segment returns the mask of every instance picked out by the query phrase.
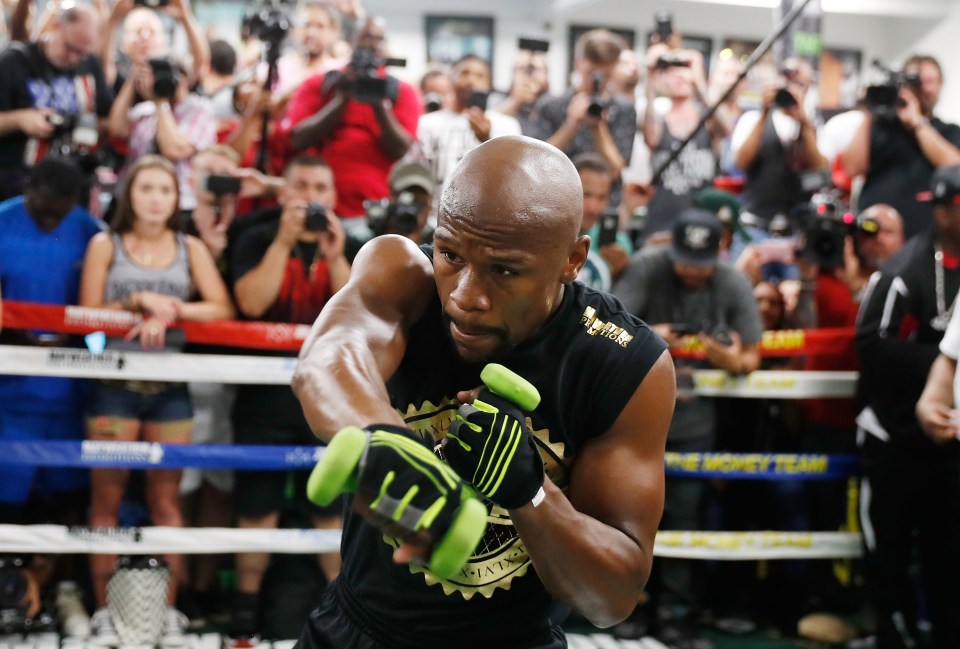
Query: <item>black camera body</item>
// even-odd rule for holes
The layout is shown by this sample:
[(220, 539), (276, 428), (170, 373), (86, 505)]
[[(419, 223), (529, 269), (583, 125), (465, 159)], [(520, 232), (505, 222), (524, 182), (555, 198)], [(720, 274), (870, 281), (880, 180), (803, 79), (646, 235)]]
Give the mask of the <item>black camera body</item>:
[(489, 92), (483, 91), (475, 90), (471, 92), (467, 103), (468, 107), (477, 107), (482, 111), (486, 111), (489, 97)]
[(691, 67), (691, 61), (672, 57), (659, 57), (655, 64), (655, 70), (665, 70), (672, 67), (684, 67), (688, 68)]
[(180, 75), (179, 71), (173, 64), (170, 59), (157, 57), (149, 59), (148, 62), (151, 68), (153, 77), (153, 94), (158, 98), (170, 100), (174, 98), (178, 86), (180, 81)]
[(439, 111), (442, 107), (442, 98), (440, 94), (435, 92), (429, 92), (424, 95), (423, 100), (425, 113), (429, 113)]
[(137, 7), (144, 7), (152, 9), (157, 9), (165, 7), (169, 5), (169, 0), (134, 0), (133, 4)]
[(518, 42), (518, 49), (533, 52), (537, 52), (548, 53), (550, 44), (548, 40), (529, 37), (519, 37)]
[(597, 118), (601, 118), (608, 105), (608, 101), (601, 96), (603, 81), (603, 75), (597, 71), (591, 75), (591, 87), (592, 95), (587, 109), (587, 113), (590, 117)]
[(98, 166), (106, 165), (108, 161), (106, 153), (97, 149), (99, 137), (96, 114), (90, 113), (80, 114), (52, 114), (47, 116), (47, 121), (55, 128), (50, 140), (50, 152), (74, 160), (78, 164), (85, 175), (91, 175)]
[(792, 93), (784, 86), (777, 89), (773, 100), (776, 107), (783, 109), (789, 109), (795, 107), (797, 103), (796, 99)]
[(355, 48), (349, 66), (355, 74), (352, 88), (355, 100), (365, 103), (372, 104), (381, 101), (389, 96), (388, 85), (390, 78), (380, 76), (379, 69), (384, 66), (404, 67), (406, 63), (405, 59), (381, 59), (374, 48)]
[(312, 232), (326, 232), (328, 228), (328, 221), (326, 209), (324, 206), (318, 203), (309, 203), (306, 208), (306, 215), (304, 223), (305, 229)]
[(804, 210), (803, 219), (797, 241), (797, 257), (813, 262), (823, 269), (836, 269), (844, 266), (844, 250), (846, 236), (852, 233), (852, 222), (846, 222), (846, 209), (831, 192), (821, 192), (813, 196), (809, 204)]
[(202, 183), (203, 190), (218, 196), (233, 195), (239, 194), (241, 189), (241, 179), (230, 175), (211, 174), (204, 177)]
[(419, 227), (419, 217), (425, 205), (417, 200), (411, 192), (401, 192), (396, 201), (384, 198), (378, 201), (365, 201), (364, 204), (369, 227), (378, 236), (386, 233), (397, 234), (407, 236), (417, 231)]
[(900, 96), (900, 89), (905, 87), (919, 96), (921, 84), (919, 75), (889, 69), (878, 60), (873, 60), (873, 67), (881, 71), (885, 76), (885, 80), (881, 83), (867, 86), (865, 93), (865, 103), (867, 108), (878, 121), (890, 123), (897, 121), (896, 111), (903, 105)]
[(672, 14), (668, 11), (660, 11), (655, 14), (655, 32), (657, 35), (660, 43), (667, 43), (673, 33), (672, 18)]
[(267, 44), (270, 50), (279, 56), (279, 47), (285, 38), (291, 26), (291, 22), (282, 4), (273, 0), (269, 2), (262, 1), (249, 8), (242, 19), (242, 30), (247, 31), (252, 35)]

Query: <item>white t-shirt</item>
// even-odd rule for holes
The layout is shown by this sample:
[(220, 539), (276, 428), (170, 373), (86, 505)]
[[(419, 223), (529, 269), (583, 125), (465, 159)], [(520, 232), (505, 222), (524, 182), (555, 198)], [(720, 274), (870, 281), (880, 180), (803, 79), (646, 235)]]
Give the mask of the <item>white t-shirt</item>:
[[(465, 114), (446, 110), (421, 115), (417, 128), (418, 145), (423, 159), (433, 170), (439, 188), (462, 158), (470, 151), (481, 144), (473, 131)], [(485, 114), (490, 123), (490, 139), (507, 135), (521, 135), (521, 129), (518, 121), (513, 117), (487, 109)], [(439, 197), (440, 191), (435, 191), (434, 196)]]
[(821, 128), (817, 140), (819, 150), (828, 159), (831, 164), (835, 161), (836, 157), (847, 150), (860, 127), (865, 117), (864, 111), (858, 110), (850, 110), (836, 115), (828, 120)]

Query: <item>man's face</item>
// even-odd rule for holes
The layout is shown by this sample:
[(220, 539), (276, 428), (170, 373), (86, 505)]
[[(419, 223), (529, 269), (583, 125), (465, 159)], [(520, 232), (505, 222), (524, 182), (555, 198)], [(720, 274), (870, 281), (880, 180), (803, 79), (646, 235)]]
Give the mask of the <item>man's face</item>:
[[(584, 58), (576, 60), (576, 70), (580, 73), (582, 80), (582, 90), (588, 93), (595, 93), (604, 91), (617, 63), (603, 64), (592, 62)], [(598, 73), (600, 77), (599, 88), (594, 87), (593, 79)]]
[(776, 330), (782, 327), (784, 311), (784, 306), (783, 299), (777, 287), (768, 282), (761, 282), (753, 289), (753, 294), (757, 304), (764, 330)]
[(452, 201), (441, 206), (438, 225), (435, 235), (434, 271), (446, 329), (461, 357), (472, 364), (499, 358), (537, 331), (549, 317), (562, 295), (559, 280), (570, 251), (568, 247), (560, 245), (558, 236), (528, 236), (514, 227), (481, 227), (472, 212), (487, 214), (496, 206), (481, 203), (461, 214), (453, 215), (446, 209), (452, 204), (458, 209), (467, 203)]
[(594, 225), (609, 202), (612, 180), (609, 174), (591, 170), (583, 170), (580, 174), (581, 182), (583, 186), (583, 220), (582, 231), (587, 231)]
[(543, 91), (547, 91), (549, 82), (545, 55), (541, 52), (532, 52), (528, 50), (520, 50), (517, 55), (517, 59), (514, 70), (515, 75), (519, 74), (530, 77), (534, 80)]
[(152, 57), (163, 55), (167, 49), (167, 41), (162, 22), (157, 14), (150, 9), (138, 8), (130, 12), (124, 22), (123, 33), (121, 39), (121, 51), (135, 61), (144, 61)]
[(641, 80), (640, 69), (637, 63), (636, 56), (632, 50), (624, 50), (621, 54), (612, 74), (613, 79), (621, 89), (635, 89)]
[(868, 234), (861, 231), (856, 232), (857, 242), (860, 255), (867, 264), (874, 269), (878, 268), (904, 245), (904, 237), (902, 221), (898, 215), (884, 210), (870, 214), (870, 218), (875, 220), (879, 229), (875, 234)]
[(661, 81), (664, 95), (673, 99), (684, 99), (690, 97), (693, 91), (693, 75), (691, 67), (683, 66), (670, 66), (662, 71)]
[(486, 65), (480, 61), (469, 59), (462, 62), (454, 69), (452, 79), (455, 93), (461, 105), (466, 105), (472, 92), (477, 91), (486, 92), (490, 91), (490, 78), (489, 71)]
[(24, 196), (24, 206), (27, 212), (41, 230), (48, 233), (56, 229), (62, 221), (73, 208), (76, 202), (76, 197), (61, 197), (45, 191), (28, 188)]
[(707, 266), (701, 266), (686, 264), (678, 262), (673, 262), (673, 267), (675, 274), (683, 286), (690, 289), (701, 289), (706, 287), (713, 276), (715, 271), (715, 266), (711, 265)]
[(915, 74), (919, 76), (920, 80), (920, 86), (918, 98), (925, 114), (931, 114), (938, 101), (942, 86), (942, 78), (937, 66), (929, 62), (922, 62), (917, 65), (906, 66), (905, 71), (908, 74)]
[(339, 39), (339, 33), (328, 12), (319, 7), (308, 6), (300, 9), (297, 16), (298, 24), (295, 34), (297, 41), (304, 53), (311, 57), (320, 57)]
[(366, 20), (356, 39), (356, 48), (369, 48), (374, 50), (380, 58), (384, 57), (386, 35), (384, 27), (378, 20)]
[(318, 203), (331, 210), (336, 202), (336, 195), (332, 171), (327, 167), (312, 165), (298, 165), (287, 170), (286, 181), (278, 196), (279, 205), (284, 205), (291, 200), (298, 200), (310, 203)]
[(49, 41), (50, 45), (46, 50), (47, 57), (54, 66), (61, 69), (69, 69), (76, 66), (89, 56), (94, 53), (99, 45), (99, 20), (91, 13), (84, 11), (78, 13), (72, 20), (59, 22), (57, 26), (53, 31), (53, 38)]

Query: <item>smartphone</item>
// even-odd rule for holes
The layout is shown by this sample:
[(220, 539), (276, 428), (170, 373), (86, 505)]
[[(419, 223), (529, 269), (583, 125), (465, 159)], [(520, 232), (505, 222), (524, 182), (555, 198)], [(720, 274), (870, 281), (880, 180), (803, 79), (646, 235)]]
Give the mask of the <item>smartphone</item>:
[(656, 33), (660, 43), (667, 43), (673, 32), (672, 21), (672, 14), (668, 11), (660, 11), (655, 14)]
[(468, 107), (477, 107), (486, 112), (489, 92), (481, 91), (472, 91), (468, 101)]
[(518, 38), (518, 49), (534, 52), (541, 52), (546, 53), (549, 49), (549, 41), (541, 39), (523, 37)]
[(619, 227), (619, 216), (616, 210), (608, 209), (601, 214), (599, 221), (600, 226), (598, 240), (599, 246), (602, 247), (616, 242), (616, 238)]
[(241, 187), (241, 179), (233, 176), (216, 174), (211, 174), (204, 177), (202, 184), (202, 189), (207, 192), (212, 193), (219, 196), (235, 194), (239, 194)]

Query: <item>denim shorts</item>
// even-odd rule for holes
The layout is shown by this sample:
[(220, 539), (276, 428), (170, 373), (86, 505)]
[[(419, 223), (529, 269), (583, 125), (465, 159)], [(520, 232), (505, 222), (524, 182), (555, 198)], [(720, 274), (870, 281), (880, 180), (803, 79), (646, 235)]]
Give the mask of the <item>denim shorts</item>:
[(193, 413), (191, 399), (185, 383), (149, 384), (150, 389), (141, 389), (146, 385), (142, 382), (98, 381), (87, 412), (88, 417), (113, 417), (157, 423), (171, 422), (192, 419)]

